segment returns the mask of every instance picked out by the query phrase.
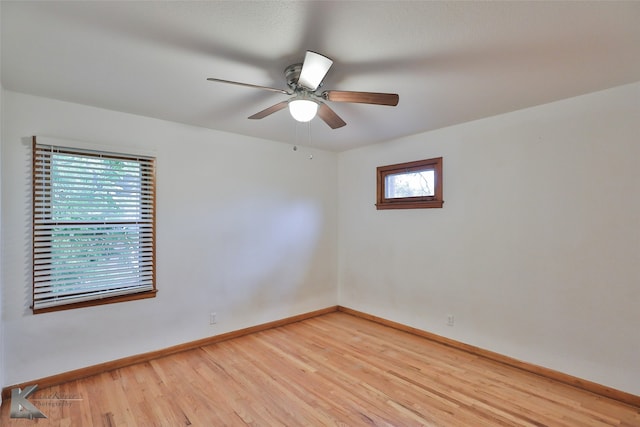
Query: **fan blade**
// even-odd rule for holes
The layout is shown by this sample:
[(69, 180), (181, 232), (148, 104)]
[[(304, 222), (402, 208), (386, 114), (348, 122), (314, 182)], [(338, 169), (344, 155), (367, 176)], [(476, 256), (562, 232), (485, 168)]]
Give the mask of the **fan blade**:
[(294, 93), (285, 90), (252, 84), (244, 83), (233, 81), (221, 79), (213, 78), (207, 78), (208, 81), (211, 81), (224, 83), (260, 89), (266, 90), (270, 91), (290, 95)]
[(333, 61), (327, 57), (311, 51), (307, 51), (305, 57), (298, 81), (298, 85), (310, 90), (315, 91), (321, 83), (332, 65)]
[(247, 118), (252, 119), (261, 119), (283, 109), (287, 107), (288, 103), (288, 101), (283, 101), (279, 103), (271, 106)]
[(346, 124), (329, 106), (321, 102), (320, 101), (319, 108), (317, 114), (323, 121), (333, 129), (339, 128), (345, 126)]
[(382, 105), (395, 106), (399, 103), (399, 98), (398, 94), (384, 93), (364, 92), (342, 91), (330, 90), (322, 93), (322, 98), (329, 101), (338, 102), (358, 103)]

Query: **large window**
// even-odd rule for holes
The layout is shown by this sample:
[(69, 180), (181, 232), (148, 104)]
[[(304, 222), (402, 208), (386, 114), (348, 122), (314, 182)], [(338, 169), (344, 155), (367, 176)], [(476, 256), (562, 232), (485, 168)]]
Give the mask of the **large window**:
[(35, 136), (33, 142), (33, 308), (34, 313), (153, 297), (156, 291), (155, 282), (155, 163), (153, 158), (74, 149), (38, 143)]
[(424, 208), (441, 208), (443, 204), (442, 187), (442, 157), (398, 164), (377, 167), (377, 209), (401, 209)]

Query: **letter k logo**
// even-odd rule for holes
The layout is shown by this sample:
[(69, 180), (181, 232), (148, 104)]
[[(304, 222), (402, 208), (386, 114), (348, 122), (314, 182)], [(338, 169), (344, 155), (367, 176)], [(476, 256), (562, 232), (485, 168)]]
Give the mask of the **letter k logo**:
[(31, 385), (22, 390), (19, 388), (12, 389), (10, 412), (10, 418), (26, 418), (30, 419), (37, 418), (47, 418), (41, 411), (26, 399), (37, 389), (37, 385)]

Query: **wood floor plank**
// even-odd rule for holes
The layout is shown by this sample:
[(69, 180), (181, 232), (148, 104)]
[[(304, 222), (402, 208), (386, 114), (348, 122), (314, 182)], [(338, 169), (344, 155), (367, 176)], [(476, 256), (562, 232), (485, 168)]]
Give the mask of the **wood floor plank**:
[(517, 426), (590, 427), (611, 426), (640, 427), (640, 408), (613, 400), (405, 332), (341, 312), (334, 312), (287, 325), (250, 334), (37, 391), (30, 398), (49, 418), (30, 421), (10, 418), (8, 401), (0, 409), (0, 424), (7, 427), (31, 425), (44, 426), (323, 426), (444, 426), (448, 427)]

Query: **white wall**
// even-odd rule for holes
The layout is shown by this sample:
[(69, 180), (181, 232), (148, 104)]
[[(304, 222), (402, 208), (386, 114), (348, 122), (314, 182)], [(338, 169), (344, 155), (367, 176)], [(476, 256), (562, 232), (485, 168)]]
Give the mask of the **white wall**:
[[(2, 122), (2, 116), (4, 97), (4, 90), (0, 84), (0, 392), (4, 387), (5, 383), (4, 380), (4, 356), (5, 352), (4, 341), (3, 293), (3, 274), (1, 273), (4, 269), (2, 254), (3, 252), (3, 233), (2, 210), (2, 156), (4, 136)], [(0, 393), (0, 406), (2, 402), (2, 393)]]
[[(640, 395), (640, 216), (640, 138), (640, 82), (558, 102), (346, 152), (339, 156), (340, 191), (339, 208), (339, 304), (638, 395)], [(444, 156), (444, 209), (376, 211), (375, 206), (375, 166), (428, 158)], [(447, 314), (455, 315), (455, 327), (446, 326)]]
[[(2, 255), (3, 251), (3, 240), (2, 203), (2, 156), (4, 136), (2, 123), (2, 119), (4, 96), (4, 89), (0, 83), (0, 392), (4, 387), (5, 383), (4, 378), (5, 378), (4, 359), (5, 350), (4, 343), (4, 331), (3, 302), (3, 283), (2, 272), (4, 268)], [(2, 403), (2, 393), (0, 393), (0, 406)], [(1, 7), (0, 9), (0, 22), (1, 20)], [(2, 69), (0, 58), (0, 70)]]
[[(288, 145), (6, 91), (3, 116), (2, 195), (2, 216), (3, 234), (2, 275), (4, 308), (5, 384), (10, 385), (206, 337), (335, 305), (337, 281), (336, 245), (337, 241), (337, 154), (315, 150), (311, 161), (308, 148), (295, 151)], [(30, 210), (30, 140), (31, 135), (44, 135), (96, 144), (119, 151), (123, 149), (155, 153), (157, 160), (157, 298), (152, 299), (36, 315), (31, 315)], [(209, 311), (217, 311), (218, 324), (209, 326)]]

